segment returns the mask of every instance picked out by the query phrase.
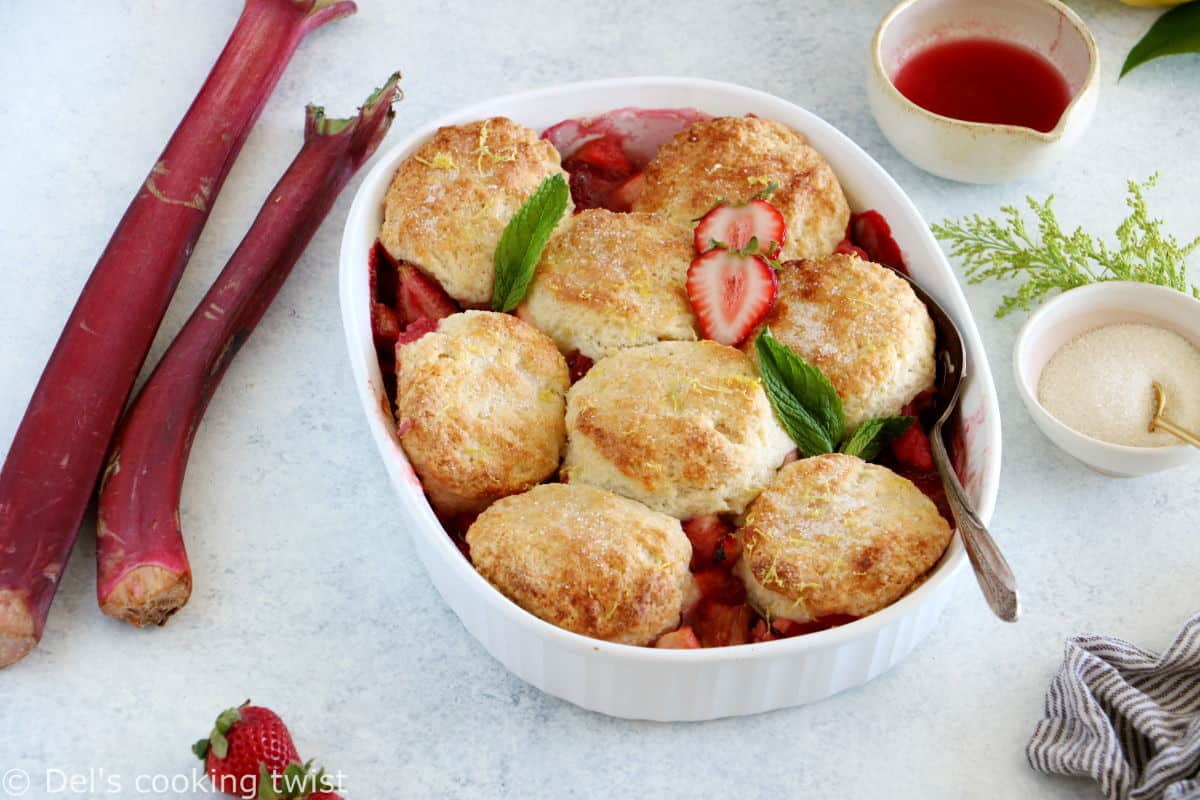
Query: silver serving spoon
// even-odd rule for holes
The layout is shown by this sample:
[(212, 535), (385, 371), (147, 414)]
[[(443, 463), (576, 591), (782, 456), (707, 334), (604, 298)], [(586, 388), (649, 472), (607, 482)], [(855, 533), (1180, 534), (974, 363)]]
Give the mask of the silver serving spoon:
[(935, 392), (935, 407), (938, 417), (931, 432), (931, 443), (934, 460), (959, 532), (983, 594), (989, 606), (1001, 620), (1015, 622), (1021, 612), (1015, 577), (998, 546), (976, 513), (953, 468), (943, 440), (943, 427), (958, 405), (962, 381), (966, 373), (965, 351), (960, 331), (944, 309), (920, 286), (909, 275), (893, 270), (910, 284), (918, 298), (926, 305), (937, 332), (938, 350), (938, 375)]

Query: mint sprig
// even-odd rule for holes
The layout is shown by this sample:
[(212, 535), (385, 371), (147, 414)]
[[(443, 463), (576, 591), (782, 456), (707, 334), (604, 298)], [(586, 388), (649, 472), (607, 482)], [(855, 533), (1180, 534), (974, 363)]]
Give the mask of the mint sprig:
[(853, 434), (841, 445), (841, 452), (869, 461), (877, 457), (885, 444), (906, 431), (916, 421), (914, 416), (890, 416), (872, 418), (860, 424)]
[(832, 452), (842, 436), (845, 420), (841, 399), (832, 384), (820, 369), (810, 364), (772, 335), (767, 326), (756, 338), (755, 347), (763, 386), (781, 424), (805, 457)]
[(824, 373), (774, 337), (766, 326), (755, 340), (755, 349), (764, 389), (780, 423), (795, 443), (802, 456), (809, 457), (836, 452), (852, 455), (868, 461), (877, 457), (887, 441), (903, 433), (915, 422), (915, 417), (893, 416), (872, 418), (861, 423), (850, 437), (843, 439), (845, 424), (843, 404), (835, 388)]
[(531, 281), (540, 256), (550, 237), (566, 210), (570, 195), (567, 183), (561, 174), (556, 174), (545, 179), (506, 225), (494, 255), (495, 278), (492, 301), (493, 311), (511, 312), (522, 300)]

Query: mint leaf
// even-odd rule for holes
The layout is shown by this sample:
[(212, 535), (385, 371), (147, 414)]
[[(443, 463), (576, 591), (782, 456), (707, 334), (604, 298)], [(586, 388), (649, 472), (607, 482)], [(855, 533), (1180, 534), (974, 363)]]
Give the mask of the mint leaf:
[(493, 311), (511, 312), (522, 300), (532, 279), (540, 255), (567, 207), (570, 195), (567, 183), (561, 173), (545, 179), (506, 225), (494, 255), (495, 279), (492, 302)]
[(768, 328), (764, 328), (754, 342), (764, 389), (781, 424), (805, 457), (834, 452), (835, 444), (841, 439), (844, 427), (844, 414), (841, 399), (827, 377), (816, 367), (810, 364), (785, 345), (775, 339)]
[(1200, 52), (1200, 2), (1192, 2), (1176, 7), (1166, 12), (1156, 21), (1145, 35), (1130, 51), (1122, 67), (1121, 78), (1135, 68), (1149, 61), (1160, 57), (1178, 54)]
[(877, 457), (884, 444), (905, 432), (915, 421), (915, 417), (909, 416), (874, 417), (860, 424), (851, 437), (841, 445), (841, 453), (856, 456), (866, 461), (870, 461)]

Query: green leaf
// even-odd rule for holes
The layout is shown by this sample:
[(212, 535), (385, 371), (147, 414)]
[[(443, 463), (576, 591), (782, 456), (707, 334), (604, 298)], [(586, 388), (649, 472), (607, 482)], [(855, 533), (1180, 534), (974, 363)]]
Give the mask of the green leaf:
[(207, 738), (196, 741), (192, 747), (192, 751), (198, 759), (205, 760), (209, 747), (209, 740)]
[(764, 388), (780, 422), (805, 457), (834, 452), (834, 445), (841, 439), (844, 426), (844, 414), (841, 400), (836, 390), (823, 373), (773, 337), (768, 327), (763, 329), (754, 343)]
[(213, 754), (219, 759), (223, 759), (227, 756), (228, 750), (228, 741), (225, 735), (215, 730), (210, 737), (210, 742)]
[(274, 778), (270, 773), (265, 763), (260, 763), (259, 767), (257, 800), (281, 800), (284, 796), (277, 786)]
[(496, 311), (509, 312), (519, 304), (528, 288), (541, 253), (566, 209), (570, 195), (568, 184), (560, 173), (544, 180), (508, 223), (504, 230), (494, 255), (495, 281), (491, 308)]
[(242, 707), (228, 709), (220, 714), (217, 719), (215, 725), (215, 729), (218, 733), (227, 734), (233, 725), (241, 720), (241, 716), (239, 710)]
[(1131, 49), (1122, 67), (1121, 73), (1122, 77), (1135, 68), (1151, 60), (1166, 56), (1187, 53), (1200, 53), (1200, 1), (1194, 1), (1174, 8), (1159, 17), (1142, 39)]
[(877, 457), (884, 444), (905, 432), (916, 421), (914, 416), (892, 416), (872, 418), (860, 424), (851, 437), (842, 444), (841, 453), (856, 456), (866, 461), (870, 461)]

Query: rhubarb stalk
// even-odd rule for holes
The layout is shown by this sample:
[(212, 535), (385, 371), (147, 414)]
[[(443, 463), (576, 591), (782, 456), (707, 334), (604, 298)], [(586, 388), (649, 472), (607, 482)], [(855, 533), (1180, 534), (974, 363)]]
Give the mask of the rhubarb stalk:
[(296, 47), (309, 31), (356, 10), (349, 0), (248, 0), (232, 34), (193, 103), (119, 223), (82, 292), (34, 392), (0, 473), (0, 668), (28, 655), (43, 635), (44, 623), (101, 469), (113, 430), (187, 261), (232, 163)]
[(179, 510), (181, 491), (191, 442), (209, 400), (239, 347), (249, 336), (346, 183), (375, 150), (390, 125), (399, 74), (369, 98), (355, 119), (326, 119), (320, 107), (308, 107), (304, 145), (267, 200), (245, 238), (173, 342), (124, 417), (111, 449), (100, 495), (97, 543), (99, 604), (105, 613), (136, 625), (161, 624), (187, 602), (191, 587), (191, 573), (181, 532)]

